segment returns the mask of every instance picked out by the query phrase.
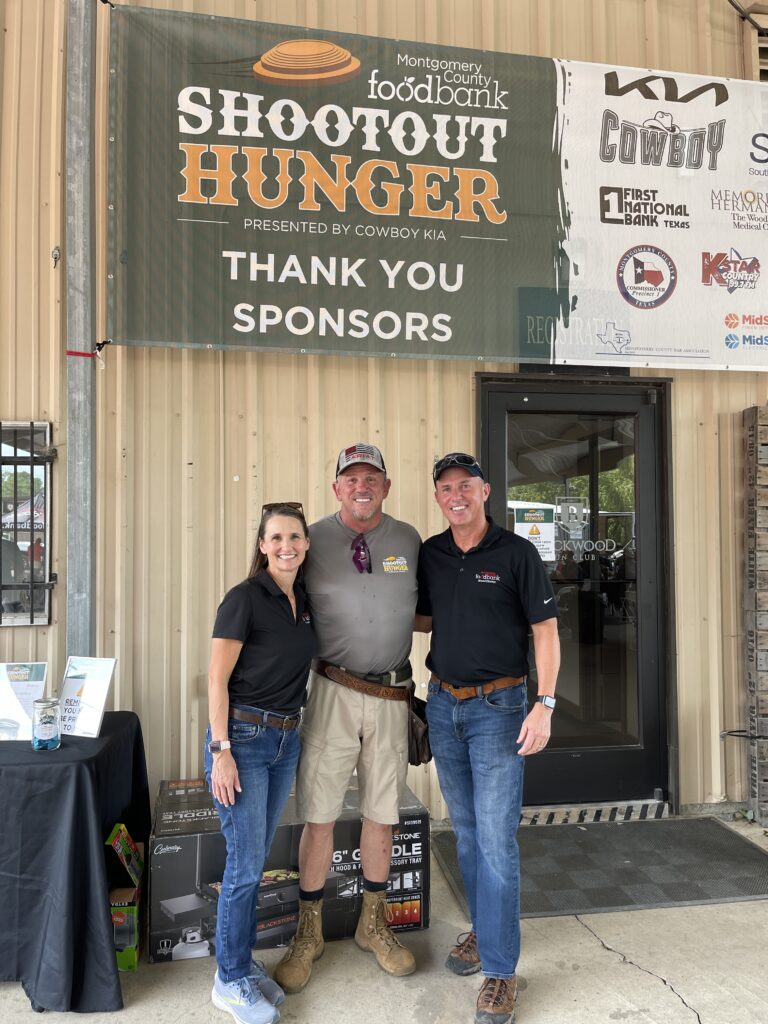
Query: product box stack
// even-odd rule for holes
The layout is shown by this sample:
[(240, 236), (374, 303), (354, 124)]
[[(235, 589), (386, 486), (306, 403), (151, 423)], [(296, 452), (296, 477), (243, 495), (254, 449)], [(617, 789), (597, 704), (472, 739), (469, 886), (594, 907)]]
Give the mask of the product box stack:
[[(214, 955), (217, 909), (226, 854), (218, 817), (203, 779), (163, 781), (159, 790), (149, 851), (150, 914), (149, 933), (149, 958), (152, 963)], [(393, 930), (419, 929), (429, 926), (429, 869), (430, 831), (428, 811), (407, 788), (401, 801), (399, 826), (395, 829), (387, 898)], [(299, 897), (298, 848), (302, 827), (293, 796), (287, 804), (268, 856), (259, 892), (256, 947), (286, 946), (296, 930)], [(359, 843), (361, 823), (357, 789), (348, 789), (342, 811), (334, 831), (334, 852), (324, 889), (323, 926), (325, 939), (353, 936), (362, 902)]]
[(141, 915), (142, 877), (144, 865), (144, 844), (134, 842), (123, 823), (117, 823), (105, 843), (112, 849), (117, 857), (108, 862), (108, 876), (120, 884), (110, 887), (109, 897), (117, 964), (120, 971), (130, 972), (137, 970), (141, 943)]
[(746, 511), (744, 612), (745, 618), (746, 662), (750, 780), (749, 805), (759, 823), (768, 826), (768, 406), (750, 408), (744, 412), (745, 443), (745, 507)]

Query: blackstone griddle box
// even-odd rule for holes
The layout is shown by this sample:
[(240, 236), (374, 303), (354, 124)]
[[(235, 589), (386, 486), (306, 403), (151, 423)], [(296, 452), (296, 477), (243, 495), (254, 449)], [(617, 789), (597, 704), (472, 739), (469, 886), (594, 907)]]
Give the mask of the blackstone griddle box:
[[(149, 850), (150, 921), (149, 926), (149, 958), (152, 963), (214, 954), (217, 906), (225, 860), (225, 844), (215, 809), (204, 779), (164, 781), (160, 784)], [(392, 867), (387, 898), (394, 930), (427, 928), (429, 921), (429, 814), (410, 790), (406, 790), (401, 806), (400, 823), (394, 834)], [(269, 853), (260, 890), (256, 946), (264, 948), (286, 945), (294, 933), (298, 917), (298, 850), (301, 828), (294, 797), (290, 796)], [(340, 820), (336, 823), (331, 871), (325, 883), (323, 923), (325, 938), (340, 938), (353, 935), (362, 900), (359, 851), (360, 815), (356, 789), (347, 792)]]

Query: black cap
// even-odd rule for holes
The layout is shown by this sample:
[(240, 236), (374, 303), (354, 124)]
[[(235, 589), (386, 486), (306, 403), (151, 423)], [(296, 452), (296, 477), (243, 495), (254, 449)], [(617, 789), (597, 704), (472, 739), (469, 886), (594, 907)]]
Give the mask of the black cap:
[(436, 484), (440, 476), (444, 471), (450, 468), (459, 468), (464, 470), (470, 475), (478, 477), (485, 481), (485, 475), (480, 465), (474, 456), (460, 452), (452, 452), (444, 456), (436, 461), (433, 468), (433, 482)]

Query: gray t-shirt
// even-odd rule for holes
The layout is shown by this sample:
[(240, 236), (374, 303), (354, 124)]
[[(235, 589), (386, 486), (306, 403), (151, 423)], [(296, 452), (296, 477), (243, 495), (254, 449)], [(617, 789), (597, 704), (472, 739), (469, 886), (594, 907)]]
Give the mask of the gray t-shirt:
[(353, 562), (351, 545), (358, 532), (345, 526), (337, 513), (320, 520), (309, 528), (311, 545), (307, 560), (306, 586), (318, 644), (318, 657), (356, 674), (379, 673), (394, 670), (406, 660), (410, 653), (417, 595), (417, 567), (420, 537), (414, 528), (385, 514), (377, 527), (364, 533), (371, 555), (372, 573), (359, 573)]

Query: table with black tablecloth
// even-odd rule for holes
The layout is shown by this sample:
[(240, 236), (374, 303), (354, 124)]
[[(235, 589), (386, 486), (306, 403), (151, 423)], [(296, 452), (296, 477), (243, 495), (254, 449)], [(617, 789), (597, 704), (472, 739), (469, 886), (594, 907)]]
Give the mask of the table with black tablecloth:
[(34, 751), (28, 741), (0, 741), (0, 967), (0, 980), (20, 981), (35, 1009), (90, 1012), (122, 1009), (123, 1004), (116, 962), (109, 902), (105, 840), (116, 822), (124, 822), (135, 841), (147, 841), (150, 825), (148, 786), (143, 741), (138, 717), (131, 712), (106, 712), (98, 739), (65, 735), (57, 751)]

